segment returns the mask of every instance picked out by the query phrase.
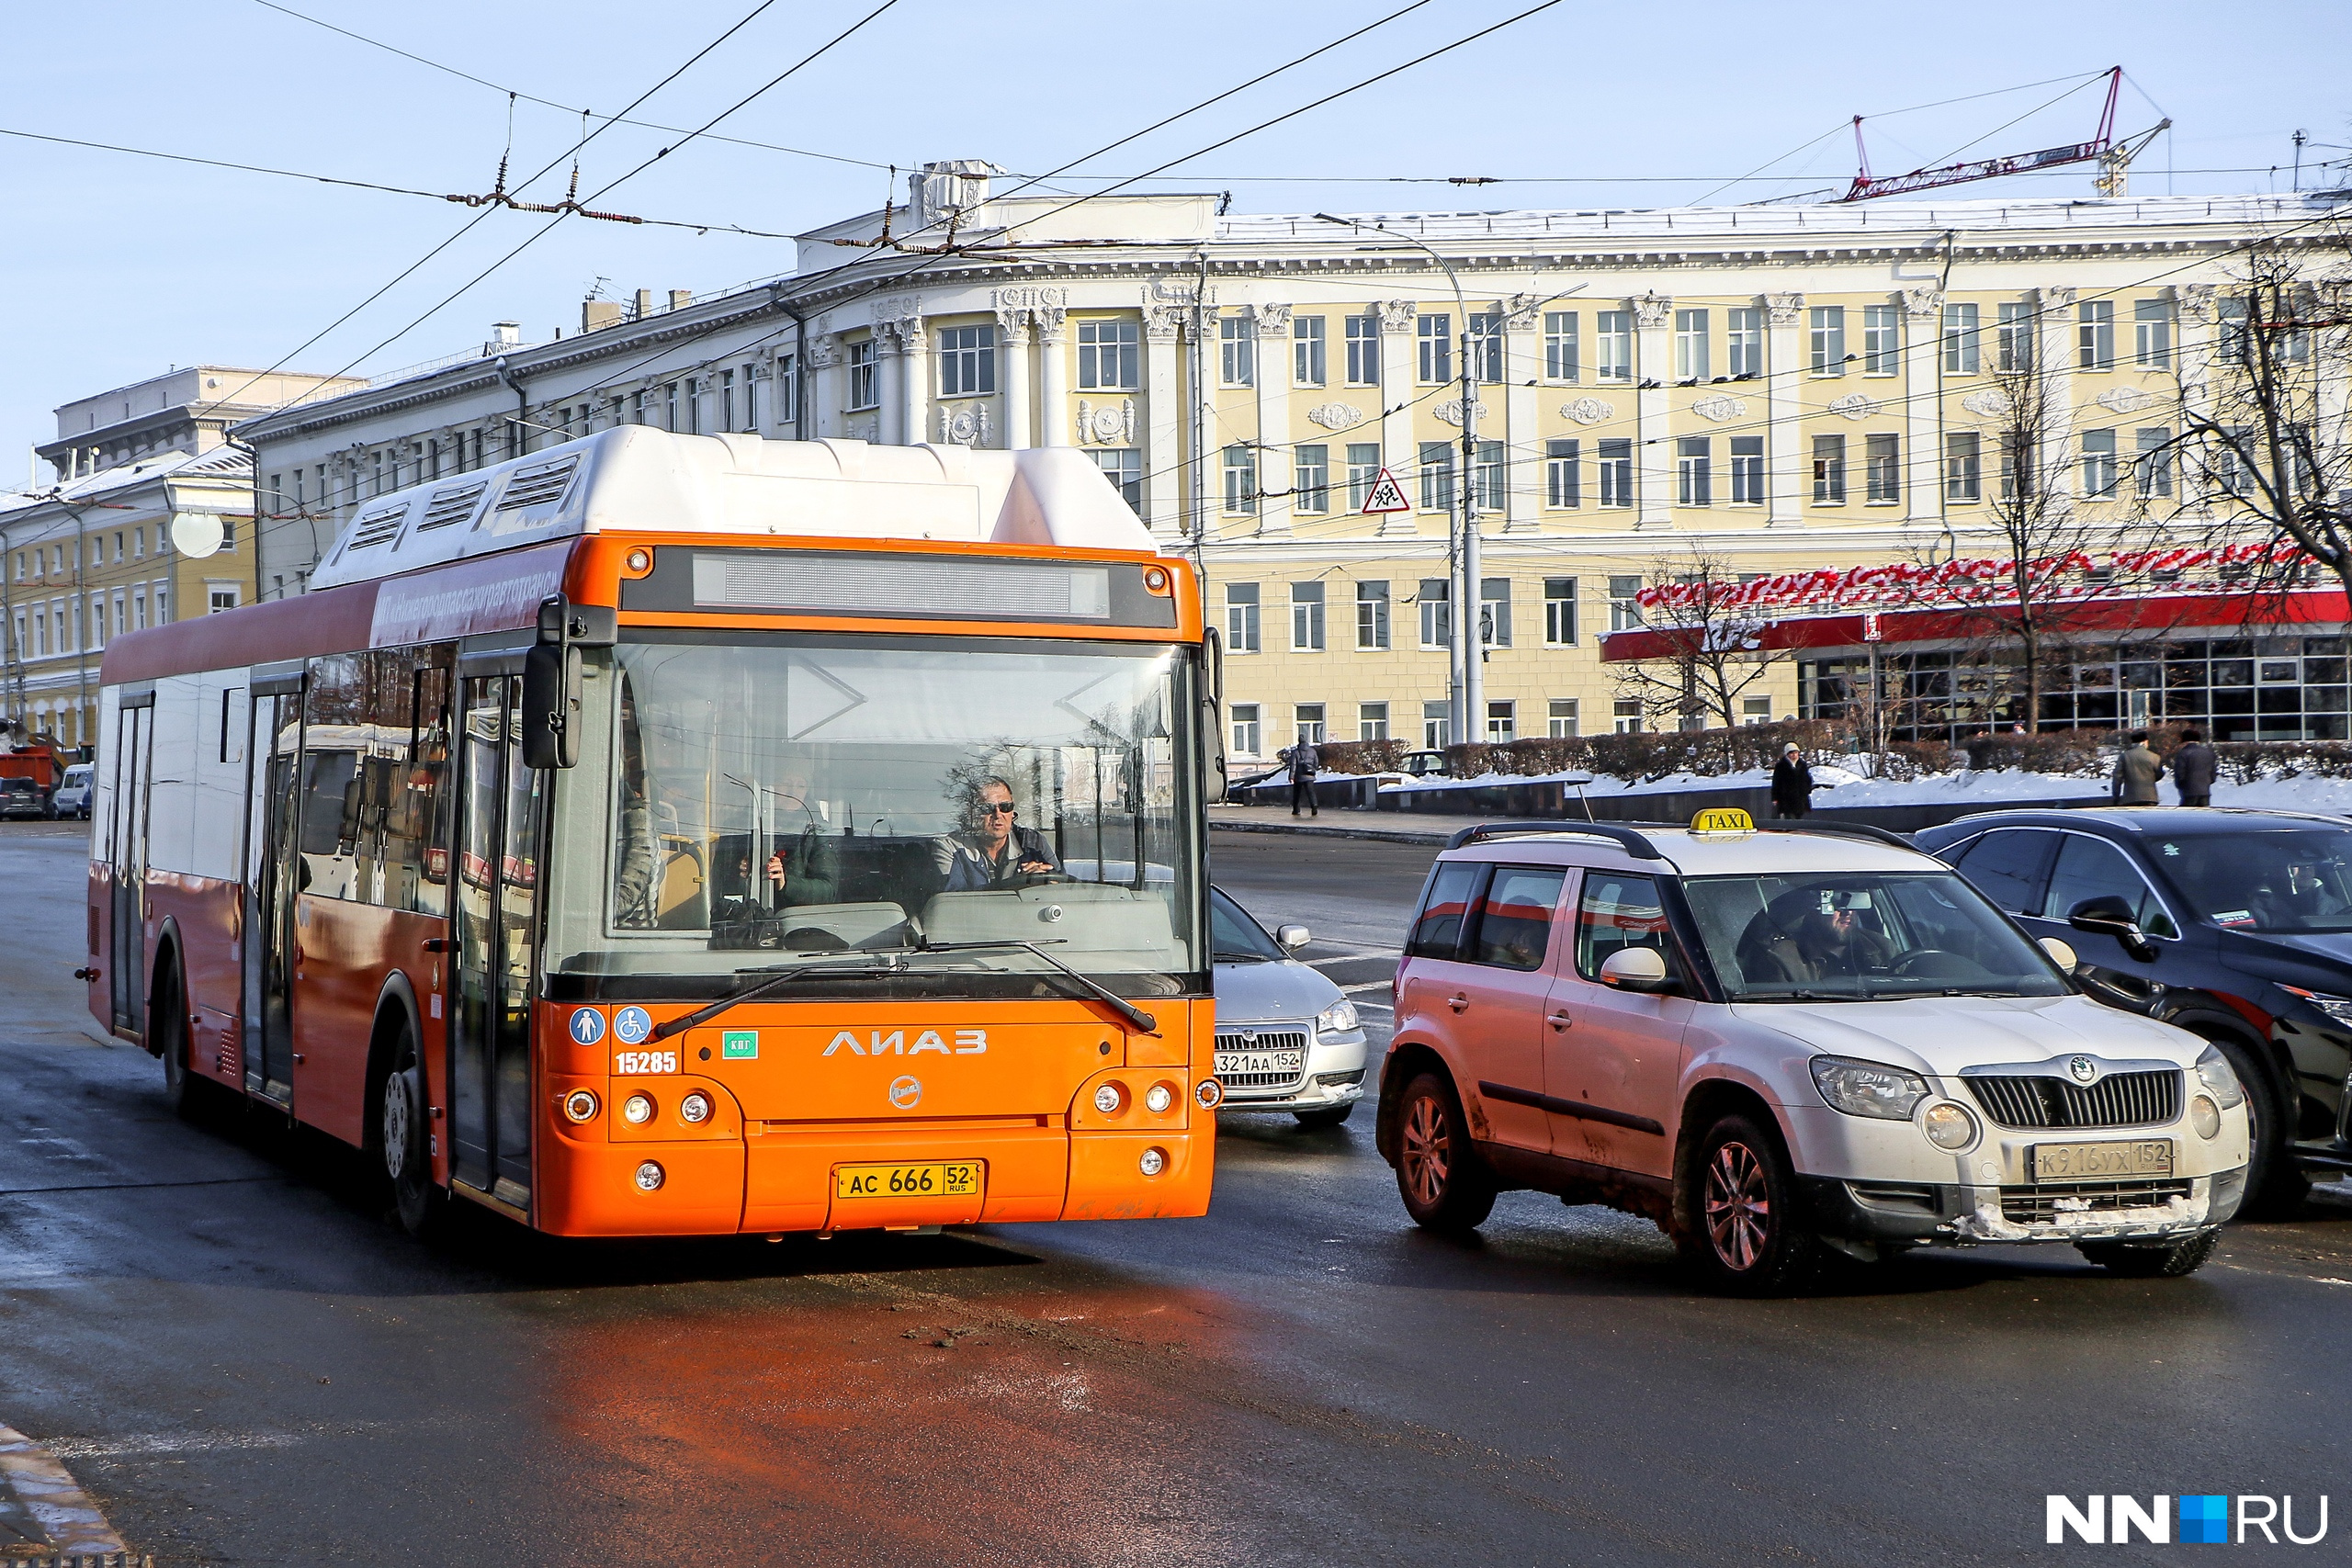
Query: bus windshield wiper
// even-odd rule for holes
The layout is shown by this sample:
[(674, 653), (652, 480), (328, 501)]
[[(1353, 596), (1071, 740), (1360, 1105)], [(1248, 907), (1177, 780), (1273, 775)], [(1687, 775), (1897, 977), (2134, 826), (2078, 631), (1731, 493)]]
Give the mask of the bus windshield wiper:
[[(842, 968), (823, 960), (797, 964), (776, 970), (738, 971), (761, 974), (763, 977), (696, 1010), (657, 1025), (650, 1036), (655, 1041), (665, 1039), (697, 1026), (739, 1005), (811, 974), (873, 977), (904, 973), (902, 965), (867, 964), (856, 968)], [(842, 953), (837, 957), (868, 959), (878, 956), (899, 956), (916, 950), (906, 948)]]
[(1091, 996), (1111, 1007), (1140, 1032), (1156, 1035), (1159, 1028), (1154, 1015), (1141, 1009), (1045, 951), (1040, 943), (1021, 940), (1004, 940), (926, 944), (921, 951), (927, 953), (942, 953), (964, 951), (1023, 950), (1045, 962), (1085, 989)]

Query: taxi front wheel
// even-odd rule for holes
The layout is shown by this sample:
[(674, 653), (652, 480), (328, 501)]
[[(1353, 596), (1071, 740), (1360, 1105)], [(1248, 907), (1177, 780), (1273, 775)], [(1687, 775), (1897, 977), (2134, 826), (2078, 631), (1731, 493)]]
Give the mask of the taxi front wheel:
[(1798, 1289), (1811, 1278), (1820, 1251), (1814, 1234), (1803, 1228), (1792, 1173), (1779, 1139), (1744, 1115), (1728, 1115), (1716, 1122), (1702, 1141), (1691, 1173), (1680, 1247), (1686, 1259), (1714, 1289), (1743, 1295), (1781, 1294)]
[(2130, 1278), (2175, 1278), (2186, 1276), (2202, 1266), (2216, 1249), (2219, 1230), (2207, 1230), (2188, 1238), (2166, 1245), (2139, 1246), (2115, 1242), (2078, 1242), (2076, 1250), (2088, 1261), (2106, 1269), (2109, 1272)]
[(1468, 1235), (1489, 1215), (1498, 1190), (1471, 1145), (1459, 1099), (1451, 1085), (1434, 1074), (1423, 1073), (1408, 1083), (1398, 1108), (1399, 1154), (1396, 1169), (1399, 1190), (1409, 1215), (1419, 1226), (1446, 1235)]

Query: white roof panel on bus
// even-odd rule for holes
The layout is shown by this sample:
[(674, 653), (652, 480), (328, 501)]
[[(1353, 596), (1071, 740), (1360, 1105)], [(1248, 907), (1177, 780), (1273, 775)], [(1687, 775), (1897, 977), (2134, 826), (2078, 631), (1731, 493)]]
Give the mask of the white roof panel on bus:
[(772, 441), (750, 434), (690, 435), (627, 424), (468, 473), (439, 479), (361, 503), (323, 558), (310, 586), (323, 589), (548, 541), (612, 531), (1014, 543), (1146, 551), (1156, 548), (1148, 530), (1088, 456), (1067, 446), (990, 452), (955, 446), (878, 446), (856, 440)]

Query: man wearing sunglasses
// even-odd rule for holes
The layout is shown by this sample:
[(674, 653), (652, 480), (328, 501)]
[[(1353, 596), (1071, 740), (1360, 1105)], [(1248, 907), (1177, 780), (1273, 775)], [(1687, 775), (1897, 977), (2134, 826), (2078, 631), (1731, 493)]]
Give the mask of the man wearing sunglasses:
[(964, 829), (934, 840), (935, 861), (948, 892), (980, 890), (1033, 876), (1059, 873), (1062, 869), (1043, 832), (1018, 824), (1012, 789), (1004, 778), (990, 776), (978, 781), (967, 804)]

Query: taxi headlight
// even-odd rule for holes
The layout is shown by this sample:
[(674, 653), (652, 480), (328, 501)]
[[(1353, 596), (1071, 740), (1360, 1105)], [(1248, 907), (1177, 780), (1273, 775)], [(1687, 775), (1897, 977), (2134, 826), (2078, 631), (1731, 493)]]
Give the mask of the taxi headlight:
[(1963, 1107), (1945, 1100), (1929, 1106), (1922, 1117), (1922, 1129), (1930, 1142), (1939, 1148), (1951, 1152), (1962, 1151), (1974, 1142), (1978, 1131), (1974, 1117)]
[(2227, 1057), (2217, 1046), (2208, 1045), (2197, 1062), (2194, 1069), (2202, 1088), (2212, 1096), (2218, 1107), (2223, 1109), (2233, 1108), (2245, 1101), (2244, 1089)]
[(2219, 1108), (2211, 1098), (2202, 1093), (2191, 1097), (2188, 1109), (2191, 1126), (2200, 1138), (2211, 1140), (2218, 1136), (2221, 1126), (2221, 1117)]
[(1351, 1001), (1343, 997), (1317, 1016), (1316, 1024), (1318, 1031), (1329, 1032), (1346, 1032), (1357, 1029), (1360, 1024), (1359, 1015)]
[(1125, 1096), (1120, 1086), (1114, 1082), (1105, 1082), (1098, 1087), (1093, 1096), (1093, 1104), (1098, 1112), (1106, 1115), (1115, 1115), (1122, 1110), (1125, 1100)]
[(1826, 1104), (1849, 1115), (1892, 1120), (1909, 1120), (1919, 1102), (1929, 1095), (1928, 1087), (1922, 1077), (1903, 1069), (1861, 1060), (1820, 1055), (1810, 1062), (1811, 1074)]

